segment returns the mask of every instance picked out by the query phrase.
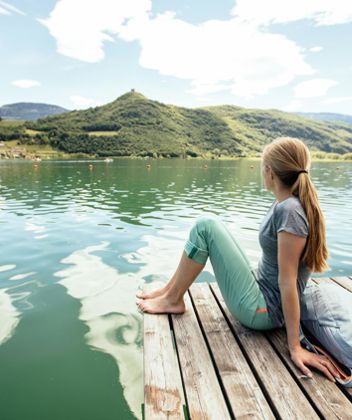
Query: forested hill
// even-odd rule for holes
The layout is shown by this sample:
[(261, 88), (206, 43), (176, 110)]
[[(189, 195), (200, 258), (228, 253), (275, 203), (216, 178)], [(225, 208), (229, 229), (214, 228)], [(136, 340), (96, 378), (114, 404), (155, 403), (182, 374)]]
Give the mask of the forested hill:
[(48, 142), (54, 147), (67, 152), (81, 152), (105, 156), (109, 155), (120, 156), (126, 155), (147, 156), (168, 156), (175, 157), (220, 155), (224, 156), (253, 155), (260, 153), (264, 145), (277, 136), (291, 136), (303, 139), (314, 150), (341, 153), (352, 152), (352, 125), (342, 123), (324, 122), (307, 119), (296, 115), (274, 110), (266, 110), (247, 109), (234, 106), (219, 106), (190, 109), (161, 103), (147, 98), (139, 93), (132, 91), (121, 96), (114, 101), (103, 106), (47, 117), (34, 122), (25, 122), (25, 129), (39, 141)]

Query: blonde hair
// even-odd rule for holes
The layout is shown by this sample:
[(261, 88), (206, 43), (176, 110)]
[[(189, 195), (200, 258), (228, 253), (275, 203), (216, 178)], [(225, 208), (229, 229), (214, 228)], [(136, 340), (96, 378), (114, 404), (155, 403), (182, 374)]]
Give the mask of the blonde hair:
[(262, 158), (264, 164), (270, 165), (272, 170), (284, 185), (290, 187), (291, 194), (298, 197), (306, 214), (309, 225), (309, 233), (305, 247), (303, 251), (302, 259), (310, 270), (314, 272), (321, 272), (325, 271), (329, 268), (326, 262), (329, 255), (326, 243), (325, 220), (319, 204), (317, 193), (314, 185), (309, 175), (309, 171), (311, 163), (311, 157), (308, 147), (299, 139), (287, 137), (281, 137), (276, 139), (266, 146), (263, 151)]

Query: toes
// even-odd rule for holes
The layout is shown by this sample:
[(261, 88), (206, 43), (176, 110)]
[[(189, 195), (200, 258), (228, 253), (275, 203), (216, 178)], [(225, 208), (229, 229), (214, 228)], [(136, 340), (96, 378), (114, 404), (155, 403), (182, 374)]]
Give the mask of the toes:
[(143, 311), (143, 312), (152, 313), (150, 309), (150, 305), (146, 304), (148, 303), (143, 303), (141, 306), (141, 307)]
[(143, 312), (144, 312), (144, 311), (143, 307), (141, 303), (138, 303), (137, 305), (139, 310)]
[(141, 303), (142, 305), (143, 301), (138, 301), (137, 299), (136, 304), (140, 309), (141, 307)]

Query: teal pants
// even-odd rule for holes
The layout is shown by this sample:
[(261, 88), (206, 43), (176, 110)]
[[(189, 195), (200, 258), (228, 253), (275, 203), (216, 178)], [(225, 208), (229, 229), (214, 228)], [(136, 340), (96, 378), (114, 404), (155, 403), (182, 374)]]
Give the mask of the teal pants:
[(257, 282), (248, 259), (238, 242), (221, 221), (218, 217), (212, 215), (198, 217), (190, 232), (189, 237), (185, 245), (184, 250), (187, 256), (200, 264), (205, 264), (209, 256), (222, 296), (228, 308), (233, 315), (239, 322), (247, 327), (258, 330), (264, 330), (274, 328), (271, 320), (268, 314), (264, 297)]

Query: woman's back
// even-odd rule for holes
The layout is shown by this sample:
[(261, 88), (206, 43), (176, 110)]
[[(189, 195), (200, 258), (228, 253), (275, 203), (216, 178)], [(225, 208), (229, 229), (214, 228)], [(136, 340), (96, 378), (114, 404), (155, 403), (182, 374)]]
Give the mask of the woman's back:
[[(259, 240), (262, 251), (262, 255), (258, 265), (257, 276), (258, 282), (267, 302), (268, 312), (275, 326), (282, 326), (284, 323), (284, 319), (281, 306), (280, 290), (278, 284), (278, 255), (277, 234), (281, 231), (285, 231), (303, 237), (307, 237), (309, 233), (309, 224), (304, 210), (298, 197), (292, 196), (280, 202), (275, 200), (264, 217), (260, 226), (259, 233)], [(303, 261), (301, 260), (298, 268), (297, 285), (299, 296), (301, 297), (311, 272)]]

